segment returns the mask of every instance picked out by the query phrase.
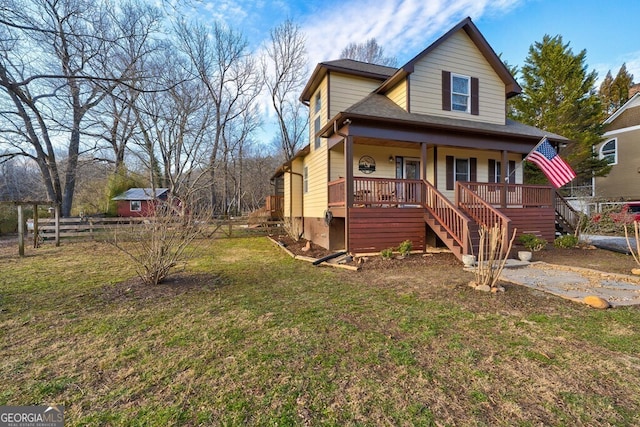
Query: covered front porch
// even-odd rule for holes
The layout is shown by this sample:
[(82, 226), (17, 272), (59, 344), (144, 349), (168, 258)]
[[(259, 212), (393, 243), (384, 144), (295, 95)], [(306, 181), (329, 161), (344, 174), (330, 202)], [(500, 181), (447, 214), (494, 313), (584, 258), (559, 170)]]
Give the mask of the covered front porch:
[(346, 227), (346, 247), (352, 252), (359, 253), (376, 252), (384, 248), (397, 246), (401, 240), (411, 240), (415, 249), (420, 250), (439, 241), (448, 246), (457, 257), (474, 252), (477, 241), (477, 230), (480, 225), (492, 226), (496, 224), (509, 230), (517, 229), (517, 235), (532, 233), (552, 242), (555, 236), (557, 205), (564, 205), (563, 200), (552, 187), (546, 186), (500, 183), (456, 182), (453, 201), (446, 197), (431, 183), (426, 180), (416, 180), (354, 177), (350, 186), (343, 177), (328, 183), (328, 210), (333, 217), (344, 218), (340, 223)]

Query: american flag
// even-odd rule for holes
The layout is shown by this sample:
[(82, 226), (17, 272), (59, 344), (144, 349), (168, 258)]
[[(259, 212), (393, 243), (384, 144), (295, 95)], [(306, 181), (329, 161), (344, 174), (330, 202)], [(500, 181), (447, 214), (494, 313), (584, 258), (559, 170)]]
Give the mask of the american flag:
[(525, 159), (532, 162), (538, 166), (556, 188), (561, 187), (575, 178), (576, 174), (568, 163), (567, 163), (559, 156), (545, 136), (543, 139)]

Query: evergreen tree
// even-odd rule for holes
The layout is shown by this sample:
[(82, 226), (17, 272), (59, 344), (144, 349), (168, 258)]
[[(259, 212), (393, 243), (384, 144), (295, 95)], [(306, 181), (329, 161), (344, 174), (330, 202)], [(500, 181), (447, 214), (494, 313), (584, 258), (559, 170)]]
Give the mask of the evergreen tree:
[(608, 72), (604, 80), (601, 84), (598, 93), (607, 116), (613, 113), (628, 101), (629, 97), (629, 90), (633, 84), (633, 75), (628, 72), (625, 64), (623, 64), (619, 70), (614, 80), (610, 70)]
[(628, 72), (624, 62), (613, 81), (612, 88), (612, 94), (614, 99), (617, 103), (616, 110), (626, 103), (629, 99), (629, 90), (633, 83), (633, 75)]
[(613, 78), (610, 69), (600, 86), (598, 94), (599, 96), (605, 112), (608, 115), (612, 113), (615, 109), (615, 104), (612, 96)]
[[(593, 153), (593, 146), (601, 141), (601, 124), (604, 118), (601, 102), (595, 91), (594, 86), (597, 76), (594, 71), (588, 72), (585, 62), (586, 49), (574, 55), (568, 43), (564, 43), (560, 35), (553, 37), (545, 35), (542, 41), (531, 46), (524, 65), (521, 69), (523, 93), (510, 101), (510, 117), (518, 121), (567, 137), (573, 142), (560, 153), (572, 166), (580, 179), (606, 175), (610, 168), (605, 161), (598, 160)], [(527, 182), (540, 182), (540, 173), (527, 173), (537, 171), (537, 168), (525, 168)]]

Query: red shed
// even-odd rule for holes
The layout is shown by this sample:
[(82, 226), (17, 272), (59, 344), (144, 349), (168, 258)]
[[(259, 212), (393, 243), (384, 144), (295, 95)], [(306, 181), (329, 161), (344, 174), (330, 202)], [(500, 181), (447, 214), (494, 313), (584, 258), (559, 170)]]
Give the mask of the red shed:
[(168, 188), (157, 188), (154, 195), (154, 189), (150, 188), (132, 188), (111, 199), (117, 202), (117, 215), (122, 217), (139, 216), (152, 216), (154, 213), (154, 201), (158, 200), (162, 201), (166, 201), (168, 196)]

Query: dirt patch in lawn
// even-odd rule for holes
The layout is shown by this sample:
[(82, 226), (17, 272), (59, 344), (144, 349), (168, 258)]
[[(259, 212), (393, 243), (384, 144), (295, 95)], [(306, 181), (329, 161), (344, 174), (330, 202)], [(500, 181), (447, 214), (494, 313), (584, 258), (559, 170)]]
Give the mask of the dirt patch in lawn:
[(97, 297), (106, 303), (129, 301), (142, 301), (169, 298), (188, 293), (206, 290), (207, 291), (224, 286), (226, 282), (223, 277), (213, 274), (180, 272), (172, 274), (161, 283), (157, 285), (145, 285), (137, 276), (123, 282), (103, 286), (97, 293)]

